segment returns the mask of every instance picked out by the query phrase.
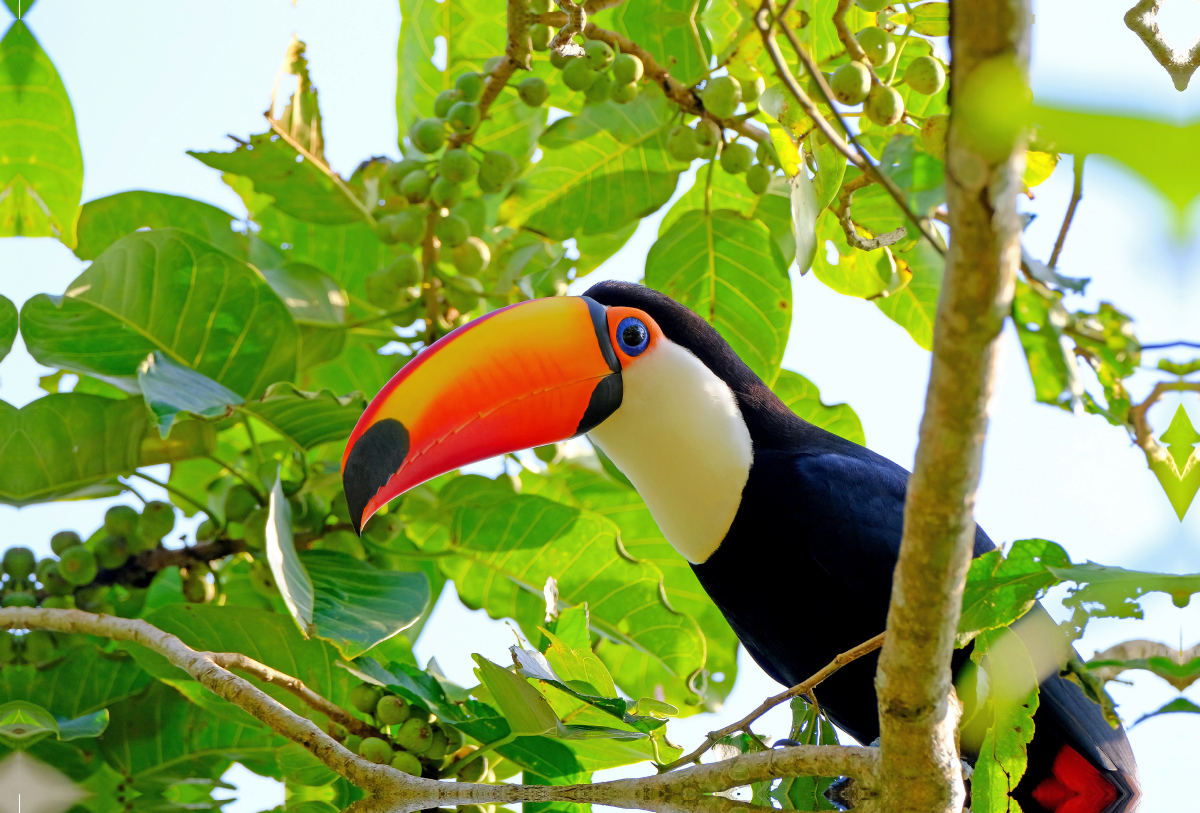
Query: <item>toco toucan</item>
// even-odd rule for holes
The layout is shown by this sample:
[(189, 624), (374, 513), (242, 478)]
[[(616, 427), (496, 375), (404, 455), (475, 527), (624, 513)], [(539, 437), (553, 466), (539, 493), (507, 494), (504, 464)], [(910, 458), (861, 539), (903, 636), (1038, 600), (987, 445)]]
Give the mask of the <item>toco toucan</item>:
[[(901, 536), (908, 472), (888, 459), (800, 419), (762, 382), (705, 320), (671, 298), (640, 285), (603, 281), (580, 296), (533, 300), (494, 311), (450, 333), (412, 359), (371, 402), (350, 437), (342, 463), (345, 495), (356, 529), (388, 501), (426, 480), (484, 458), (587, 434), (636, 487), (666, 539), (686, 559), (751, 656), (771, 677), (787, 687), (806, 679), (838, 655), (884, 630)], [(1016, 794), (1027, 813), (1112, 813), (1134, 809), (1140, 794), (1134, 757), (1123, 730), (1109, 728), (1099, 708), (1053, 669), (1041, 688), (1027, 772)], [(861, 743), (871, 743), (880, 734), (874, 684), (876, 655), (849, 664), (821, 685), (818, 700), (834, 722)], [(995, 549), (986, 534), (977, 529), (974, 555)], [(967, 661), (967, 651), (958, 650), (953, 665), (957, 673)], [(796, 579), (804, 581), (804, 603), (796, 603)], [(806, 604), (821, 616), (807, 617)]]

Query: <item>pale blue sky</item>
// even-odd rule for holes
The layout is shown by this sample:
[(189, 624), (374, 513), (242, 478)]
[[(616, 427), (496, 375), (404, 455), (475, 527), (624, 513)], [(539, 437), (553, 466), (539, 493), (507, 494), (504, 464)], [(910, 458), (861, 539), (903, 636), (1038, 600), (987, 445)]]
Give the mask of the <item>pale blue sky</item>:
[[(366, 155), (397, 155), (394, 110), (396, 37), (400, 19), (396, 0), (207, 2), (203, 4), (121, 0), (40, 0), (26, 20), (62, 74), (74, 105), (85, 159), (85, 201), (131, 188), (191, 196), (245, 214), (240, 202), (212, 171), (186, 155), (185, 150), (228, 149), (226, 135), (259, 132), (276, 69), (293, 32), (305, 40), (323, 107), (327, 157), (345, 175)], [(1200, 572), (1200, 507), (1179, 524), (1136, 446), (1099, 417), (1077, 416), (1035, 404), (1025, 364), (1011, 328), (1004, 338), (977, 516), (997, 543), (1036, 535), (1062, 543), (1075, 559), (1170, 572)], [(1084, 198), (1060, 264), (1064, 273), (1094, 278), (1087, 297), (1067, 303), (1078, 308), (1110, 300), (1135, 317), (1143, 342), (1200, 338), (1200, 243), (1194, 215), (1191, 240), (1174, 241), (1168, 205), (1136, 176), (1113, 162), (1089, 158)], [(795, 275), (795, 316), (785, 364), (820, 385), (825, 402), (849, 402), (863, 420), (869, 446), (907, 466), (912, 465), (929, 357), (871, 304), (832, 293), (812, 277)], [(1131, 0), (1035, 2), (1033, 85), (1040, 97), (1181, 120), (1200, 116), (1200, 89), (1179, 93), (1121, 19)], [(1193, 777), (1200, 718), (1176, 714), (1145, 723), (1130, 732), (1147, 790), (1146, 811), (1194, 806)], [(472, 651), (501, 661), (512, 636), (502, 624), (463, 609), (448, 590), (417, 648), (423, 659), (435, 655), (449, 676), (469, 684)], [(84, 265), (52, 240), (0, 239), (0, 291), (19, 305), (38, 292), (61, 293)], [(1150, 622), (1095, 622), (1080, 647), (1084, 657), (1119, 640), (1143, 636), (1188, 646), (1200, 640), (1200, 601), (1181, 611), (1164, 598), (1147, 600)], [(66, 526), (91, 531), (112, 501), (0, 509), (3, 545), (26, 544), (45, 553), (50, 533)], [(779, 688), (744, 658), (741, 678), (722, 713), (672, 724), (672, 737), (688, 746)], [(1021, 207), (1039, 215), (1026, 234), (1033, 255), (1047, 258), (1069, 196), (1071, 179), (1068, 162)], [(0, 367), (0, 398), (20, 406), (38, 396), (37, 379), (43, 372), (19, 343)], [(625, 249), (577, 288), (604, 277), (638, 278), (659, 220), (651, 216)], [(1175, 696), (1157, 677), (1139, 676), (1134, 687), (1112, 687), (1128, 722)], [(1200, 4), (1170, 0), (1158, 19), (1170, 42), (1183, 48), (1200, 34)], [(279, 804), (282, 792), (270, 782), (250, 779), (231, 813), (249, 813)], [(1178, 400), (1169, 399), (1150, 413), (1155, 427), (1165, 429)], [(762, 732), (783, 736), (787, 721), (778, 713), (761, 725)], [(1135, 395), (1144, 395), (1158, 378), (1143, 373), (1134, 379)], [(1193, 397), (1187, 407), (1200, 425), (1200, 405)]]

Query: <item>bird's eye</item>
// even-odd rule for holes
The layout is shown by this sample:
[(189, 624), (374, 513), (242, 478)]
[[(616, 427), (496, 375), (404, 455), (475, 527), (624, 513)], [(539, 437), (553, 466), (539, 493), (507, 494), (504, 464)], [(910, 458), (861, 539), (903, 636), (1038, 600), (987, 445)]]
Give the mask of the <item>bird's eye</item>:
[(627, 317), (619, 323), (616, 333), (620, 349), (628, 356), (635, 357), (641, 354), (649, 344), (649, 332), (643, 322), (633, 317)]

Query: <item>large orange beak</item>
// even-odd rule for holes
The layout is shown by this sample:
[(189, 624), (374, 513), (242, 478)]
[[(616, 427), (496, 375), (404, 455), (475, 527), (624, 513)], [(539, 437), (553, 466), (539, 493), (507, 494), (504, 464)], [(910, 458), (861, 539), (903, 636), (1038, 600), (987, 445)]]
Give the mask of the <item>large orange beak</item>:
[(350, 438), (342, 462), (343, 486), (355, 530), (391, 499), (436, 476), (489, 457), (564, 440), (594, 428), (620, 406), (622, 398), (621, 367), (610, 341), (604, 307), (587, 297), (557, 297), (526, 302), (497, 310), (446, 335), (409, 362), (377, 395), (360, 418)]

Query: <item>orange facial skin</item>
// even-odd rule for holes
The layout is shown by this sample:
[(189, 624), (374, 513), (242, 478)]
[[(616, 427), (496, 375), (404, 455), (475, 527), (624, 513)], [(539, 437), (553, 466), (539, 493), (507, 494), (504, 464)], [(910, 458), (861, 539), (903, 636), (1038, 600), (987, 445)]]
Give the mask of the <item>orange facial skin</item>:
[[(665, 339), (658, 325), (644, 312), (638, 309), (626, 307), (614, 306), (607, 309), (606, 317), (608, 325), (609, 339), (623, 369), (636, 362), (640, 358), (652, 353), (657, 343)], [(646, 348), (636, 357), (629, 356), (622, 349), (617, 336), (617, 329), (623, 320), (630, 317), (636, 318), (644, 324), (649, 333), (649, 342)]]
[[(531, 301), (504, 308), (475, 320), (439, 340), (403, 368), (370, 403), (352, 433), (342, 463), (347, 499), (356, 514), (356, 502), (362, 505), (361, 515), (353, 518), (357, 528), (392, 498), (438, 475), (490, 457), (563, 440), (576, 435), (601, 380), (616, 374), (619, 405), (619, 364), (599, 339), (596, 321), (605, 319), (600, 305), (580, 297), (559, 297)], [(371, 449), (355, 451), (382, 433), (367, 434), (383, 422), (393, 437), (401, 434), (408, 444), (393, 460), (402, 462), (394, 471), (377, 471), (380, 459), (392, 459)]]

